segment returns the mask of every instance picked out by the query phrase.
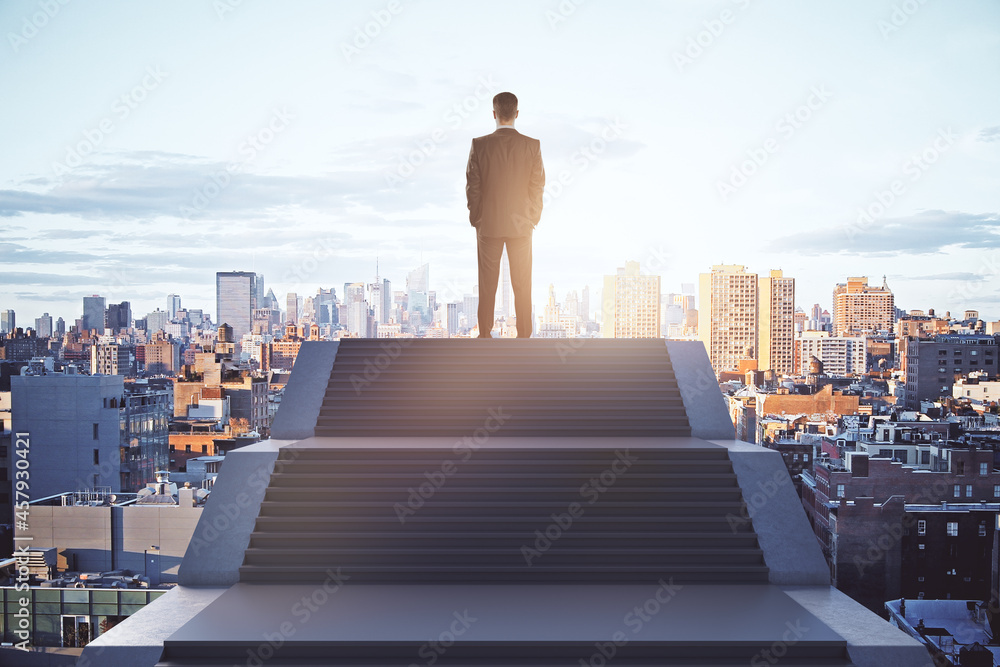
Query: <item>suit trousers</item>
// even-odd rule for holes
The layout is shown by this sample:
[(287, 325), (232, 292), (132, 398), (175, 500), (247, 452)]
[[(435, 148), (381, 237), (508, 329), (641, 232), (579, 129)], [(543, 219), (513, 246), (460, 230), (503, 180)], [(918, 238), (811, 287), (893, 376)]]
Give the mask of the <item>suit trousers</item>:
[(501, 268), (502, 251), (506, 247), (510, 269), (512, 290), (514, 297), (517, 332), (518, 338), (529, 338), (533, 331), (531, 297), (532, 241), (531, 233), (522, 237), (486, 237), (477, 231), (479, 296), (478, 318), (480, 337), (490, 337), (494, 319), (495, 300)]

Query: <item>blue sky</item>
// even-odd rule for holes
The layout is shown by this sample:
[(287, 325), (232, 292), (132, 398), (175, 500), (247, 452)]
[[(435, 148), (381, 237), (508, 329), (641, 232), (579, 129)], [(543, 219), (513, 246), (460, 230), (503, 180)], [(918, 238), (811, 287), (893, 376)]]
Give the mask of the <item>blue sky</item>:
[(137, 317), (165, 304), (167, 293), (179, 293), (185, 306), (215, 312), (214, 272), (256, 269), (279, 297), (374, 278), (375, 266), (401, 290), (407, 272), (426, 261), (441, 300), (457, 299), (475, 283), (475, 242), (464, 201), (464, 170), (471, 138), (494, 131), (489, 98), (506, 89), (520, 97), (519, 131), (540, 139), (550, 188), (534, 242), (534, 297), (539, 306), (552, 282), (560, 299), (633, 260), (662, 276), (664, 291), (677, 290), (716, 263), (737, 263), (761, 274), (778, 267), (797, 279), (798, 305), (830, 304), (832, 288), (850, 275), (887, 276), (900, 308), (979, 309), (986, 319), (1000, 319), (1000, 97), (1000, 4), (989, 0), (848, 0), (836, 3), (793, 0), (610, 2), (606, 0), (325, 2), (244, 0), (97, 3), (8, 0), (0, 4), (0, 309), (13, 308), (23, 326), (45, 311), (70, 321), (80, 316), (84, 294), (131, 301)]

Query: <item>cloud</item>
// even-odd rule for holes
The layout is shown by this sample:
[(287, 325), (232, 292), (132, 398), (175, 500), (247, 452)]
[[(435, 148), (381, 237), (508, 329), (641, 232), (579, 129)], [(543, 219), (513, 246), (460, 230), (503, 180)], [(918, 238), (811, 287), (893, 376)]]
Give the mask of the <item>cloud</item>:
[(0, 272), (0, 284), (7, 285), (61, 286), (76, 285), (88, 286), (100, 283), (100, 278), (93, 276), (76, 274), (72, 275), (32, 272), (7, 272)]
[(987, 280), (985, 276), (969, 272), (953, 272), (951, 273), (945, 273), (929, 275), (907, 276), (906, 280), (950, 281), (956, 281), (977, 282)]
[(960, 248), (978, 250), (1000, 248), (1000, 213), (977, 214), (957, 211), (929, 210), (905, 217), (880, 219), (869, 225), (849, 224), (790, 235), (769, 242), (768, 248), (780, 247), (807, 255), (843, 255), (877, 257), (905, 255), (922, 255), (940, 253), (946, 248)]
[(1000, 141), (1000, 126), (993, 126), (991, 127), (983, 128), (977, 137), (977, 141), (988, 142)]

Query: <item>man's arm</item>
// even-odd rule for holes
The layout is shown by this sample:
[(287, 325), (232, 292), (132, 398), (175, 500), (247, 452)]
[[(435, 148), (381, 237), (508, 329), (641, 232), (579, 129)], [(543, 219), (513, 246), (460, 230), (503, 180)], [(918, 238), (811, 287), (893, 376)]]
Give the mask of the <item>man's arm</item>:
[(481, 176), (475, 152), (475, 140), (473, 140), (468, 162), (466, 175), (467, 179), (466, 191), (468, 208), (470, 212), (470, 222), (473, 227), (478, 227), (479, 222), (481, 215)]
[(540, 219), (543, 205), (543, 199), (545, 180), (545, 173), (540, 151), (540, 142), (536, 142), (537, 150), (535, 154), (529, 179), (529, 186), (530, 206), (532, 222), (536, 227)]

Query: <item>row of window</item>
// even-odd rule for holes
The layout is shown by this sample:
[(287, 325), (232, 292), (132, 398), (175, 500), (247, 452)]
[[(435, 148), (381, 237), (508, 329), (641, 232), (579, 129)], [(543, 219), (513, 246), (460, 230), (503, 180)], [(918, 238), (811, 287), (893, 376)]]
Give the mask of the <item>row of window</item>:
[[(946, 523), (946, 536), (957, 537), (959, 533), (959, 525), (957, 521), (950, 521)], [(923, 536), (927, 534), (927, 521), (922, 519), (917, 521), (917, 534)], [(986, 521), (981, 521), (978, 526), (978, 533), (979, 537), (985, 537), (987, 533)], [(925, 549), (925, 544), (919, 544), (918, 549)]]

